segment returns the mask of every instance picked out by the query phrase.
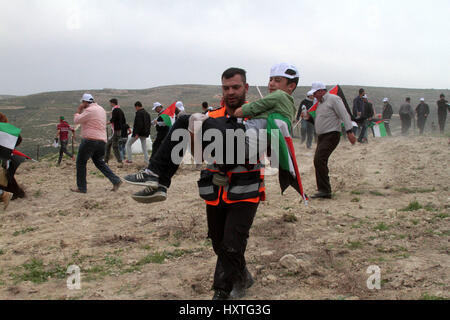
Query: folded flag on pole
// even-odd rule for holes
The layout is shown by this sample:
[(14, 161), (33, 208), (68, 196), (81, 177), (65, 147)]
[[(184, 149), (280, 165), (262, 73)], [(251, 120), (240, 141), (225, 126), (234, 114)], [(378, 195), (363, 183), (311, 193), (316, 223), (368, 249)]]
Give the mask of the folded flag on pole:
[(174, 102), (174, 103), (165, 109), (160, 115), (163, 120), (168, 127), (172, 127), (173, 123), (175, 122), (175, 118), (176, 102)]
[(15, 147), (19, 136), (21, 131), (22, 130), (18, 128), (9, 123), (5, 123), (1, 122), (0, 125), (0, 159), (10, 159), (13, 151)]
[[(296, 158), (291, 132), (291, 125), (289, 119), (277, 113), (273, 113), (268, 117), (267, 124), (267, 130), (272, 148), (272, 154), (278, 162), (279, 168), (279, 181), (282, 193), (291, 185), (302, 197), (306, 205), (308, 200), (307, 196), (304, 192)], [(278, 139), (278, 148), (273, 147), (277, 145), (275, 139)]]
[[(331, 94), (339, 96), (342, 100), (348, 113), (353, 121), (354, 121), (354, 118), (350, 110), (350, 108), (348, 104), (344, 94), (343, 91), (339, 85), (334, 86), (329, 92)], [(315, 120), (316, 116), (316, 113), (318, 105), (318, 102), (312, 106), (308, 111), (308, 112)]]
[(387, 132), (386, 130), (384, 121), (380, 121), (376, 122), (371, 122), (368, 127), (372, 127), (374, 131), (375, 137), (387, 137)]

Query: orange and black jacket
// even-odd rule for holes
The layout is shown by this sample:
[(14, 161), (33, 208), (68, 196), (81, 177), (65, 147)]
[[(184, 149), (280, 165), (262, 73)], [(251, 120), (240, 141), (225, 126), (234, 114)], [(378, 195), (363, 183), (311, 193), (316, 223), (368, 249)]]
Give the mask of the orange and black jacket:
[[(208, 165), (206, 169), (201, 172), (201, 177), (198, 182), (200, 197), (204, 199), (207, 205), (216, 206), (220, 205), (220, 200), (228, 204), (238, 203), (242, 202), (257, 203), (261, 201), (265, 201), (264, 167), (261, 163), (254, 165), (239, 165), (227, 172), (228, 180), (228, 185), (224, 187), (220, 187), (213, 184), (213, 175), (219, 172), (219, 167), (215, 164)], [(214, 118), (228, 117), (226, 110), (226, 106), (209, 112), (209, 117)]]

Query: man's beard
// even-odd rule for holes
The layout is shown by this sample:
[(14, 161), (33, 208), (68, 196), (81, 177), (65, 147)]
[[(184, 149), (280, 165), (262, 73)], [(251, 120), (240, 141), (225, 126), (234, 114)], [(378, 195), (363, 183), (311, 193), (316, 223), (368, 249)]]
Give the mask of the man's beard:
[(225, 97), (224, 99), (225, 105), (231, 109), (235, 110), (236, 109), (240, 108), (241, 106), (245, 104), (246, 100), (246, 96), (245, 94), (240, 97), (236, 97), (236, 100), (231, 103), (229, 101), (228, 97)]

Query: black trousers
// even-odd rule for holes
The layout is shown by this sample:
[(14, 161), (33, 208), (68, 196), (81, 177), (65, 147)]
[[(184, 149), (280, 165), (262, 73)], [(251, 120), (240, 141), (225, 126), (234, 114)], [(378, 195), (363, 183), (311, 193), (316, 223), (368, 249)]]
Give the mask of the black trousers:
[(319, 192), (330, 193), (332, 192), (330, 182), (329, 175), (328, 160), (332, 153), (336, 148), (340, 141), (340, 132), (331, 132), (318, 136), (318, 142), (314, 160), (315, 169), (317, 186)]
[(6, 187), (0, 186), (0, 189), (4, 190), (4, 191), (13, 193), (13, 195), (12, 200), (19, 198), (24, 198), (25, 194), (24, 190), (20, 187), (15, 179), (14, 175), (21, 163), (25, 161), (26, 159), (20, 156), (12, 155), (10, 165), (7, 171), (7, 174), (8, 184)]
[[(152, 154), (148, 168), (155, 173), (159, 175), (159, 183), (169, 189), (171, 183), (171, 179), (179, 168), (179, 164), (174, 162), (172, 158), (172, 152), (176, 146), (181, 147), (180, 149), (184, 151), (187, 150), (188, 141), (185, 139), (180, 142), (179, 140), (172, 141), (172, 137), (174, 132), (179, 129), (188, 130), (190, 115), (181, 115), (171, 128), (169, 132), (160, 144), (156, 152)], [(244, 125), (237, 123), (234, 118), (229, 119), (223, 118), (210, 118), (203, 122), (202, 127), (203, 133), (210, 129), (215, 129), (220, 131), (224, 137), (223, 152), (224, 158), (226, 155), (226, 150), (227, 142), (225, 138), (227, 129), (245, 129)], [(202, 151), (210, 144), (214, 141), (206, 141), (202, 140)], [(185, 155), (180, 152), (179, 157), (181, 158)], [(235, 165), (231, 164), (230, 166), (234, 167)], [(237, 153), (235, 151), (235, 159)], [(183, 145), (178, 146), (181, 143)]]
[(67, 148), (68, 144), (68, 140), (64, 140), (66, 141), (60, 141), (60, 143), (61, 143), (59, 156), (58, 163), (59, 164), (61, 163), (63, 156), (64, 153), (70, 157), (71, 159), (73, 156), (73, 154), (69, 152), (68, 152)]
[(412, 122), (411, 117), (407, 116), (401, 116), (401, 121), (402, 133), (403, 135), (407, 135), (408, 134), (411, 127)]
[(153, 159), (157, 153), (171, 129), (172, 128), (167, 127), (163, 127), (158, 129), (156, 138), (152, 145), (152, 153), (150, 159)]
[(207, 205), (208, 236), (212, 241), (213, 249), (217, 256), (217, 262), (214, 277), (213, 290), (223, 290), (229, 293), (231, 292), (235, 283), (244, 283), (247, 271), (246, 266), (245, 253), (250, 230), (259, 204), (242, 202), (234, 204), (226, 204), (222, 200), (218, 207)]
[(445, 132), (445, 128), (447, 116), (447, 110), (445, 110), (445, 113), (438, 113), (438, 120), (441, 134), (443, 134)]
[(425, 117), (418, 117), (417, 121), (417, 125), (419, 129), (420, 134), (421, 136), (424, 132), (424, 130), (427, 118)]

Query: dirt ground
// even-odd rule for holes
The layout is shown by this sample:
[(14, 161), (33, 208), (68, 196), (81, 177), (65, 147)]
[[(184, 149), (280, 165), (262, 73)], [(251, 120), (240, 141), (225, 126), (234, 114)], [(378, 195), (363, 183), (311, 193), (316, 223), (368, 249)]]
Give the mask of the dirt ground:
[[(330, 160), (331, 180), (335, 192), (334, 199), (313, 201), (306, 207), (292, 188), (281, 197), (277, 176), (267, 176), (268, 201), (260, 205), (250, 236), (246, 256), (249, 269), (257, 280), (248, 293), (247, 299), (450, 299), (450, 190), (450, 149), (448, 137), (424, 137), (371, 139), (369, 144), (353, 146), (343, 140)], [(140, 189), (126, 184), (116, 193), (110, 192), (111, 185), (90, 162), (88, 169), (88, 195), (71, 194), (69, 188), (75, 186), (75, 164), (67, 158), (56, 168), (54, 158), (36, 163), (26, 163), (20, 167), (16, 178), (26, 187), (27, 199), (13, 201), (5, 212), (0, 211), (0, 299), (210, 299), (215, 256), (207, 236), (205, 205), (199, 198), (196, 184), (200, 171), (184, 166), (175, 177), (166, 202), (152, 205), (135, 203), (128, 195)], [(296, 140), (295, 144), (303, 182), (308, 194), (316, 192), (312, 152)], [(81, 268), (81, 290), (69, 290), (66, 283), (68, 266), (74, 264)], [(375, 265), (381, 269), (381, 290), (369, 290), (367, 286), (368, 268)], [(113, 160), (110, 167), (120, 176), (135, 172), (143, 166), (142, 161), (119, 170)], [(298, 269), (287, 269), (280, 264), (280, 258), (289, 254), (296, 256)]]

